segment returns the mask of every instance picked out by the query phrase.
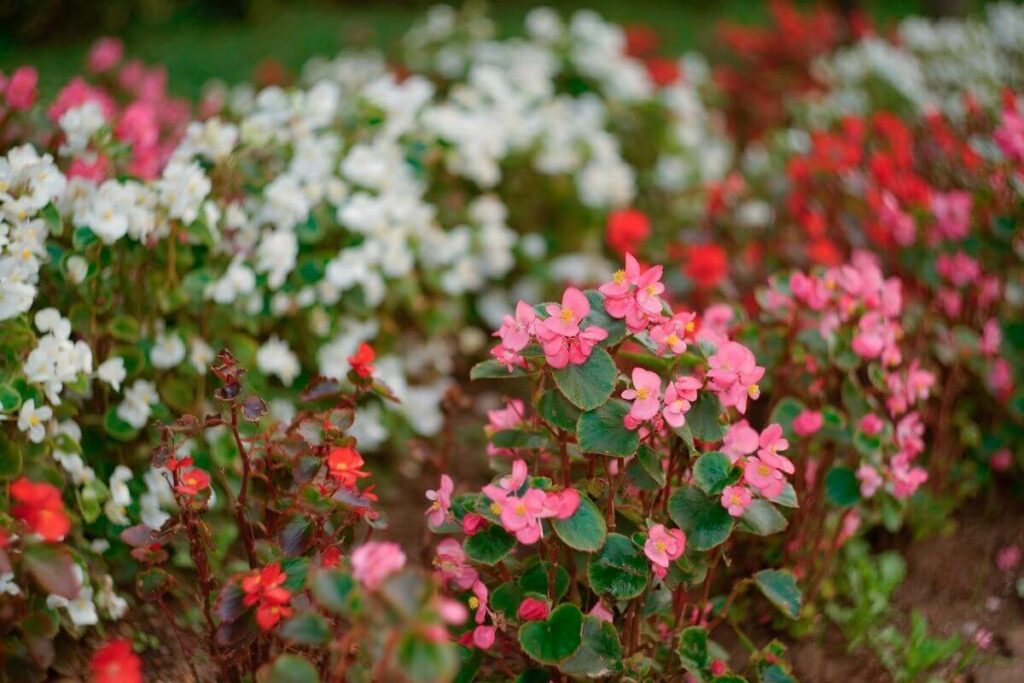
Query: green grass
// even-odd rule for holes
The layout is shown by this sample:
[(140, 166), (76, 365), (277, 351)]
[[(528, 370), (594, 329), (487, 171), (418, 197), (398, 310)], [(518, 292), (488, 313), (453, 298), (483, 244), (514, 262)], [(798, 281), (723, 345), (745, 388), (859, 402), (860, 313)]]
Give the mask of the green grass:
[[(132, 24), (123, 34), (128, 54), (152, 63), (164, 63), (169, 70), (171, 91), (193, 97), (210, 78), (220, 78), (230, 83), (250, 78), (256, 65), (265, 58), (274, 58), (290, 69), (297, 69), (313, 55), (333, 55), (360, 36), (386, 49), (424, 12), (424, 6), (374, 2), (351, 8), (305, 2), (277, 5), (245, 21), (212, 20), (193, 11), (183, 10), (163, 21)], [(766, 5), (758, 0), (554, 0), (548, 2), (500, 0), (492, 3), (492, 12), (504, 34), (518, 32), (523, 17), (532, 6), (548, 4), (566, 13), (582, 7), (591, 7), (610, 19), (622, 23), (642, 22), (652, 25), (663, 35), (666, 52), (708, 48), (713, 42), (713, 26), (723, 18), (746, 23), (762, 23), (767, 17)], [(43, 91), (50, 94), (80, 69), (91, 38), (79, 42), (25, 46), (8, 41), (0, 46), (0, 69), (7, 71), (26, 62), (39, 66)], [(885, 23), (922, 10), (922, 0), (866, 0), (862, 3), (876, 20)]]

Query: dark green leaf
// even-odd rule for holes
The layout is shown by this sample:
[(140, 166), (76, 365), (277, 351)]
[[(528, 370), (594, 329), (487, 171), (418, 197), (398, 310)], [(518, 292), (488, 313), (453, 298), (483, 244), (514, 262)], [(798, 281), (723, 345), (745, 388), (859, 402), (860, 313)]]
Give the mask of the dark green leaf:
[(617, 600), (631, 599), (641, 594), (647, 584), (649, 571), (646, 559), (630, 539), (620, 534), (610, 533), (600, 554), (592, 558), (588, 568), (588, 577), (594, 591), (603, 595), (608, 595)]
[(519, 630), (519, 641), (524, 652), (536, 661), (549, 665), (556, 665), (565, 661), (574, 654), (581, 645), (582, 637), (583, 615), (575, 604), (566, 603), (556, 607), (545, 621), (532, 621), (522, 625)]
[(719, 416), (722, 411), (721, 405), (717, 397), (707, 391), (702, 391), (686, 416), (686, 424), (690, 429), (694, 437), (706, 442), (713, 442), (721, 440), (725, 433), (725, 428), (719, 421)]
[(561, 540), (573, 549), (589, 553), (598, 551), (604, 543), (607, 533), (606, 523), (601, 513), (592, 501), (582, 492), (580, 506), (572, 516), (564, 520), (552, 518), (551, 523), (552, 527)]
[(635, 454), (639, 446), (639, 436), (637, 430), (628, 430), (623, 421), (629, 411), (629, 407), (625, 402), (618, 400), (610, 400), (594, 410), (581, 414), (576, 429), (577, 441), (581, 451), (619, 457), (627, 457)]
[(575, 431), (580, 412), (558, 389), (549, 389), (542, 395), (538, 405), (538, 414), (551, 425), (569, 432)]
[(676, 490), (669, 499), (669, 514), (672, 519), (687, 535), (687, 544), (697, 550), (708, 550), (720, 544), (726, 540), (733, 528), (734, 520), (722, 506), (717, 497), (708, 497), (695, 487), (689, 486)]
[(593, 351), (585, 363), (578, 365), (569, 365), (564, 368), (552, 371), (552, 375), (558, 388), (571, 403), (582, 410), (593, 410), (605, 402), (613, 392), (617, 375), (617, 369), (610, 355), (604, 349), (598, 348)]
[(742, 474), (739, 468), (734, 468), (728, 457), (723, 453), (715, 451), (701, 455), (693, 466), (693, 474), (694, 482), (706, 493), (710, 495), (720, 494), (727, 486), (736, 482)]
[(320, 679), (315, 667), (305, 658), (297, 655), (285, 654), (279, 656), (273, 661), (264, 665), (257, 671), (256, 678), (257, 683), (318, 683)]
[(795, 619), (799, 616), (802, 598), (795, 576), (787, 570), (762, 570), (753, 575), (755, 583), (765, 596), (788, 617)]
[(618, 634), (614, 626), (610, 623), (591, 616), (585, 616), (583, 621), (582, 642), (576, 653), (558, 667), (563, 673), (571, 675), (582, 675), (588, 678), (602, 678), (621, 672), (623, 668), (622, 657), (622, 649)]
[(515, 544), (515, 538), (498, 525), (492, 525), (486, 529), (466, 539), (464, 543), (464, 548), (468, 557), (476, 562), (491, 566), (496, 564), (510, 553)]
[(741, 528), (752, 533), (763, 536), (781, 532), (787, 527), (787, 520), (770, 502), (760, 499), (756, 499), (745, 509), (741, 519)]
[(826, 496), (830, 503), (841, 508), (849, 507), (857, 503), (860, 499), (860, 489), (858, 479), (852, 469), (841, 467), (833, 467), (826, 475), (825, 484)]
[(327, 644), (331, 637), (331, 630), (326, 620), (319, 613), (308, 611), (299, 614), (286, 621), (280, 628), (280, 635), (286, 640), (296, 645), (315, 646)]

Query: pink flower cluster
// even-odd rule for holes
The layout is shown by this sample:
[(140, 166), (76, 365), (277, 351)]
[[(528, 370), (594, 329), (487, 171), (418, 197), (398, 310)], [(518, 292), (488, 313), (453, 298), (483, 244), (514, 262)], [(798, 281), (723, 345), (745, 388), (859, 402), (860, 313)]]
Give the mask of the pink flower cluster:
[(607, 331), (596, 325), (581, 327), (582, 322), (590, 312), (590, 304), (585, 295), (578, 289), (570, 286), (563, 294), (561, 304), (551, 303), (546, 305), (547, 318), (540, 318), (533, 307), (523, 301), (517, 303), (515, 314), (505, 316), (502, 325), (495, 335), (501, 339), (501, 343), (492, 349), (491, 354), (511, 372), (516, 367), (525, 367), (525, 360), (520, 353), (534, 340), (541, 347), (548, 365), (557, 369), (563, 368), (570, 364), (576, 365), (583, 364), (589, 357), (595, 345), (607, 338)]
[(476, 625), (472, 631), (467, 632), (462, 644), (466, 646), (474, 645), (482, 649), (487, 649), (493, 645), (496, 634), (496, 626), (486, 624), (488, 616), (493, 617), (488, 605), (489, 593), (487, 586), (480, 580), (478, 572), (469, 564), (463, 547), (456, 539), (446, 538), (438, 544), (433, 565), (439, 573), (442, 582), (461, 591), (471, 590), (472, 594), (468, 605), (473, 614)]
[(663, 524), (657, 524), (651, 527), (644, 548), (645, 554), (652, 564), (652, 571), (660, 578), (665, 578), (669, 564), (682, 556), (685, 551), (686, 543), (686, 536), (684, 532), (678, 529), (667, 529)]
[(387, 578), (404, 567), (406, 560), (405, 555), (398, 543), (370, 541), (360, 546), (353, 551), (351, 558), (353, 575), (359, 583), (369, 590), (375, 590)]
[[(489, 438), (499, 431), (516, 428), (525, 421), (525, 408), (523, 402), (517, 399), (511, 399), (504, 408), (488, 411), (488, 424), (485, 428), (485, 434)], [(487, 456), (511, 456), (514, 452), (510, 449), (496, 447), (488, 441), (487, 450)]]
[(759, 433), (750, 426), (746, 420), (741, 420), (730, 427), (723, 440), (722, 452), (726, 454), (734, 464), (740, 463), (744, 469), (742, 483), (726, 487), (721, 495), (721, 503), (733, 517), (739, 517), (752, 502), (754, 490), (768, 500), (776, 498), (784, 491), (787, 481), (786, 476), (795, 473), (794, 463), (780, 453), (789, 449), (789, 442), (783, 435), (782, 426), (774, 422)]
[(623, 391), (621, 397), (632, 402), (629, 414), (625, 417), (624, 422), (628, 429), (635, 430), (643, 423), (660, 415), (669, 426), (676, 428), (682, 427), (685, 423), (687, 413), (696, 399), (698, 390), (703, 386), (701, 380), (688, 376), (678, 376), (666, 387), (663, 403), (661, 392), (661, 377), (653, 372), (637, 367), (632, 370), (632, 388)]
[(579, 492), (571, 488), (556, 492), (529, 487), (523, 489), (527, 482), (528, 473), (525, 461), (520, 459), (513, 462), (511, 474), (503, 477), (497, 483), (483, 487), (483, 492), (491, 502), (491, 511), (498, 516), (504, 529), (515, 536), (520, 543), (529, 544), (535, 543), (542, 535), (541, 520), (548, 518), (566, 519), (572, 516), (578, 508), (581, 500)]
[[(659, 296), (666, 288), (660, 281), (663, 273), (663, 267), (659, 265), (643, 270), (635, 257), (628, 253), (625, 256), (625, 268), (617, 271), (613, 276), (612, 281), (601, 285), (599, 290), (605, 297), (604, 308), (611, 317), (624, 320), (629, 331), (635, 333), (645, 330), (653, 324), (665, 323), (667, 317), (663, 315), (665, 306)], [(662, 340), (666, 341), (674, 332), (669, 328)], [(679, 338), (668, 342), (668, 346), (679, 346)], [(682, 352), (673, 349), (674, 354)]]

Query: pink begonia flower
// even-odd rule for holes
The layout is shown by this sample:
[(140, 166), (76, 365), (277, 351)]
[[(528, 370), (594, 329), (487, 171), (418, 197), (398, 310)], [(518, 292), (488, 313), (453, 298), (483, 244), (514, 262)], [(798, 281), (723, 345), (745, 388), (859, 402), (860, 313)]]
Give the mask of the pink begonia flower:
[(663, 578), (670, 563), (681, 556), (685, 552), (686, 536), (681, 529), (667, 529), (664, 525), (658, 524), (651, 527), (644, 548), (645, 555), (653, 564), (655, 574)]
[(457, 626), (465, 623), (468, 617), (468, 611), (465, 605), (456, 600), (442, 596), (438, 600), (438, 611), (441, 618), (446, 624)]
[(897, 443), (903, 452), (907, 454), (911, 459), (923, 451), (925, 447), (923, 439), (925, 428), (917, 411), (908, 414), (897, 423), (896, 430), (896, 439)]
[(780, 455), (781, 452), (787, 450), (789, 446), (788, 440), (783, 437), (781, 424), (773, 423), (762, 431), (759, 438), (759, 449), (757, 454), (761, 461), (773, 468), (777, 469), (787, 474), (793, 474), (795, 470), (793, 463), (785, 456)]
[(604, 622), (613, 623), (614, 616), (610, 610), (605, 605), (602, 600), (599, 599), (588, 613), (588, 615), (596, 618)]
[(820, 430), (823, 425), (823, 416), (822, 412), (807, 409), (801, 412), (793, 421), (793, 431), (799, 436), (806, 437), (814, 434)]
[(398, 571), (405, 565), (406, 557), (398, 543), (370, 541), (360, 546), (354, 550), (351, 556), (353, 575), (364, 587), (371, 590), (375, 589), (389, 576)]
[(982, 353), (990, 356), (998, 354), (1002, 341), (1002, 331), (998, 319), (991, 318), (984, 323), (983, 332), (979, 348)]
[(693, 403), (697, 398), (697, 393), (703, 383), (694, 377), (686, 376), (679, 376), (666, 389), (664, 398), (665, 406), (662, 413), (666, 423), (675, 428), (679, 428), (685, 424), (686, 414), (691, 408)]
[(475, 611), (474, 619), (477, 624), (483, 624), (489, 612), (488, 605), (489, 591), (486, 585), (482, 581), (478, 580), (471, 586), (473, 594), (469, 600), (469, 608)]
[(504, 346), (500, 344), (491, 349), (490, 353), (498, 362), (505, 366), (509, 373), (513, 372), (515, 367), (526, 367), (525, 359), (517, 352), (509, 350)]
[(567, 519), (573, 516), (579, 507), (581, 502), (581, 494), (575, 489), (570, 488), (557, 492), (547, 492), (544, 503), (544, 517), (553, 517), (557, 519)]
[(584, 328), (576, 337), (566, 339), (568, 343), (569, 363), (575, 365), (584, 364), (591, 354), (595, 345), (607, 338), (608, 332), (604, 329), (595, 325)]
[(66, 175), (70, 178), (79, 177), (93, 182), (99, 184), (111, 176), (112, 167), (109, 158), (101, 154), (97, 154), (90, 160), (80, 157), (73, 159)]
[(742, 456), (750, 455), (755, 452), (759, 446), (759, 433), (752, 428), (746, 420), (742, 420), (731, 425), (725, 435), (723, 441), (722, 452), (727, 455), (733, 464)]
[(612, 317), (618, 319), (624, 319), (636, 305), (632, 290), (640, 276), (640, 266), (637, 260), (628, 252), (625, 256), (625, 268), (619, 270), (614, 273), (610, 282), (602, 284), (597, 290), (605, 296), (604, 306), (607, 313)]
[(936, 299), (946, 316), (950, 318), (958, 318), (963, 308), (963, 297), (961, 293), (955, 289), (946, 287), (939, 290), (936, 295)]
[[(485, 428), (485, 433), (489, 439), (497, 432), (508, 429), (512, 429), (522, 424), (525, 418), (525, 408), (523, 402), (518, 399), (510, 399), (504, 408), (487, 411), (488, 424)], [(497, 447), (488, 442), (487, 449), (488, 456), (511, 456), (514, 452), (510, 449)]]
[(651, 340), (657, 345), (657, 354), (665, 354), (667, 350), (676, 355), (684, 353), (687, 348), (686, 336), (693, 333), (695, 329), (695, 313), (678, 313), (664, 323), (652, 327), (649, 332)]
[(740, 485), (726, 486), (722, 493), (720, 501), (722, 506), (726, 509), (731, 516), (736, 517), (742, 516), (745, 510), (752, 503), (752, 493), (747, 487)]
[(972, 198), (969, 192), (961, 190), (956, 190), (946, 193), (934, 192), (931, 198), (931, 208), (936, 220), (936, 229), (940, 236), (952, 240), (958, 240), (967, 236), (971, 217)]
[(847, 511), (842, 518), (840, 532), (836, 540), (838, 546), (844, 545), (848, 540), (854, 536), (861, 523), (861, 516), (855, 507)]
[(500, 329), (493, 334), (501, 338), (503, 346), (511, 351), (519, 352), (529, 344), (531, 336), (535, 334), (537, 315), (533, 307), (521, 300), (517, 303), (514, 315), (504, 315)]
[(990, 457), (989, 462), (992, 469), (999, 472), (1007, 471), (1010, 467), (1012, 463), (1012, 454), (1010, 450), (1006, 448), (1003, 448), (993, 453)]
[(1010, 161), (1024, 162), (1024, 118), (1015, 110), (1007, 108), (1003, 111), (1000, 125), (993, 134), (993, 138), (1003, 155)]
[(494, 644), (496, 636), (496, 627), (492, 625), (480, 625), (475, 628), (473, 632), (473, 644), (477, 647), (485, 650), (490, 648)]
[(115, 137), (136, 147), (153, 148), (159, 140), (159, 129), (157, 119), (157, 114), (152, 105), (138, 101), (131, 104), (121, 112), (119, 120), (114, 129)]
[(57, 122), (66, 111), (90, 101), (95, 101), (100, 105), (105, 119), (110, 120), (118, 107), (112, 97), (100, 88), (90, 85), (80, 76), (75, 76), (56, 96), (47, 110), (47, 116), (52, 121)]
[(859, 356), (866, 359), (878, 358), (885, 347), (886, 338), (885, 319), (879, 312), (872, 311), (863, 315), (858, 322), (858, 330), (851, 343), (852, 350)]
[(101, 73), (110, 70), (118, 64), (123, 56), (124, 47), (121, 39), (110, 37), (103, 37), (96, 41), (90, 49), (87, 58), (87, 69), (93, 73)]
[(440, 487), (436, 490), (428, 490), (425, 495), (432, 503), (426, 512), (428, 523), (434, 527), (440, 527), (447, 519), (451, 503), (451, 495), (454, 488), (453, 481), (450, 476), (446, 474), (442, 474), (440, 480)]
[(730, 341), (721, 346), (708, 360), (708, 371), (709, 385), (718, 395), (723, 407), (735, 406), (741, 414), (745, 413), (748, 398), (758, 399), (760, 392), (757, 382), (764, 376), (765, 368), (756, 365), (756, 360), (752, 352), (745, 346), (736, 342)]
[(661, 313), (663, 306), (659, 296), (665, 289), (664, 284), (660, 282), (664, 268), (660, 265), (656, 265), (643, 272), (635, 283), (636, 287), (636, 298), (637, 306), (648, 314), (657, 315)]
[(1000, 299), (1002, 286), (998, 277), (994, 275), (987, 275), (980, 277), (977, 286), (977, 291), (978, 305), (982, 308), (986, 307)]
[(806, 275), (798, 270), (791, 275), (789, 280), (790, 288), (794, 296), (812, 310), (817, 311), (824, 309), (830, 298), (829, 290), (824, 281), (811, 275)]
[(916, 236), (916, 227), (913, 217), (901, 208), (897, 199), (891, 193), (886, 191), (882, 197), (882, 202), (878, 212), (878, 219), (880, 224), (889, 231), (896, 243), (902, 246), (908, 246), (914, 243)]
[(992, 632), (987, 629), (979, 627), (974, 632), (971, 638), (974, 643), (982, 650), (987, 650), (991, 648), (994, 641), (994, 636)]
[(466, 563), (466, 555), (461, 543), (453, 538), (446, 538), (438, 544), (434, 561), (434, 566), (440, 571), (443, 578), (456, 586), (461, 590), (468, 590), (478, 579), (478, 574), (475, 568)]
[(520, 543), (527, 545), (534, 543), (540, 538), (542, 530), (540, 520), (545, 515), (545, 504), (546, 496), (545, 492), (539, 489), (528, 489), (521, 497), (510, 495), (501, 505), (500, 519), (504, 530), (514, 534)]
[(874, 436), (880, 433), (884, 427), (884, 422), (876, 413), (868, 413), (861, 418), (858, 424), (860, 431), (869, 436)]
[(892, 492), (893, 496), (899, 499), (904, 499), (910, 497), (928, 478), (928, 474), (923, 468), (917, 467), (893, 467), (890, 471), (893, 487)]
[(660, 395), (661, 377), (655, 373), (638, 367), (633, 369), (631, 374), (633, 387), (622, 392), (621, 398), (632, 401), (629, 415), (634, 421), (645, 421), (650, 419), (658, 413), (660, 406)]
[(11, 109), (18, 111), (26, 110), (32, 107), (38, 97), (38, 72), (33, 66), (21, 66), (14, 71), (6, 84), (5, 97), (6, 102)]
[(585, 295), (578, 288), (570, 287), (564, 291), (561, 304), (553, 303), (546, 306), (546, 311), (550, 317), (546, 319), (541, 323), (547, 330), (564, 337), (574, 337), (580, 333), (579, 323), (590, 313), (590, 305)]
[(996, 396), (1002, 399), (1006, 398), (1012, 393), (1013, 387), (1013, 376), (1012, 369), (1009, 362), (1004, 358), (997, 358), (991, 364), (987, 378), (987, 383), (991, 392)]
[(876, 493), (883, 483), (882, 477), (874, 467), (863, 463), (856, 471), (856, 476), (860, 483), (860, 492), (863, 498), (871, 498)]
[(546, 619), (550, 611), (548, 601), (532, 597), (525, 597), (517, 609), (517, 616), (521, 622), (533, 621)]
[(1014, 570), (1020, 563), (1022, 559), (1022, 552), (1020, 547), (1014, 543), (1001, 549), (998, 554), (996, 564), (1000, 571), (1009, 573)]
[(511, 473), (500, 478), (497, 485), (490, 484), (483, 487), (483, 493), (494, 502), (500, 504), (504, 502), (509, 495), (517, 493), (525, 482), (528, 476), (528, 469), (525, 460), (518, 459), (512, 463)]
[(952, 255), (942, 253), (935, 260), (936, 271), (956, 287), (963, 287), (974, 282), (981, 274), (979, 262), (962, 251), (958, 251)]
[(469, 536), (477, 535), (485, 523), (485, 518), (480, 515), (473, 513), (468, 513), (463, 517), (462, 526), (463, 533)]
[(744, 465), (744, 481), (757, 490), (763, 497), (771, 499), (780, 495), (785, 487), (785, 478), (782, 472), (757, 457), (748, 457)]
[(908, 399), (912, 402), (922, 401), (928, 399), (935, 382), (935, 377), (933, 373), (929, 371), (921, 369), (916, 359), (910, 363), (908, 370), (906, 384)]

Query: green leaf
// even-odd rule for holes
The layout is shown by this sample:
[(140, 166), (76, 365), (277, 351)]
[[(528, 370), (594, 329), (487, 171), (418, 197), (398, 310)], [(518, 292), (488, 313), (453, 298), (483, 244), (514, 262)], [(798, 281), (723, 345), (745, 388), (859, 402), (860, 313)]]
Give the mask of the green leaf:
[(666, 475), (662, 464), (662, 460), (660, 456), (655, 450), (644, 444), (637, 450), (637, 460), (645, 472), (660, 486), (664, 486), (666, 482)]
[[(551, 595), (549, 588), (549, 577), (553, 566), (548, 562), (538, 562), (530, 567), (518, 580), (518, 584), (523, 590), (547, 596)], [(554, 590), (553, 597), (555, 601), (559, 600), (568, 590), (570, 582), (570, 577), (567, 571), (563, 567), (554, 565)], [(521, 601), (521, 597), (516, 603), (516, 609)], [(514, 609), (511, 616), (515, 616)]]
[(702, 670), (708, 666), (708, 633), (703, 627), (693, 626), (685, 629), (680, 635), (680, 640), (677, 651), (684, 669), (699, 680), (702, 678)]
[(668, 509), (670, 517), (687, 534), (687, 544), (697, 550), (708, 550), (726, 541), (733, 528), (734, 520), (722, 506), (717, 498), (708, 497), (695, 487), (687, 486), (676, 490), (669, 499)]
[(167, 591), (171, 586), (172, 580), (169, 574), (164, 570), (158, 567), (152, 567), (139, 573), (136, 579), (135, 587), (137, 595), (143, 600), (148, 601), (155, 601), (160, 599)]
[(581, 493), (580, 505), (572, 516), (566, 519), (551, 518), (551, 525), (555, 532), (564, 543), (573, 549), (589, 553), (596, 552), (604, 545), (607, 534), (607, 527), (603, 516), (596, 506), (585, 494)]
[(764, 536), (780, 532), (786, 528), (788, 523), (784, 516), (769, 502), (761, 499), (756, 499), (747, 507), (742, 516), (740, 525), (743, 530), (759, 535)]
[(727, 486), (736, 482), (742, 474), (739, 468), (734, 468), (728, 457), (723, 452), (708, 452), (698, 458), (693, 467), (693, 474), (694, 482), (706, 493), (710, 495), (720, 494)]
[(125, 442), (134, 440), (140, 432), (116, 415), (116, 406), (111, 406), (107, 411), (104, 417), (104, 427), (107, 434), (116, 440)]
[(826, 497), (831, 504), (841, 508), (849, 507), (857, 503), (860, 499), (860, 488), (856, 475), (852, 469), (841, 467), (834, 467), (826, 474), (825, 483)]
[(23, 466), (23, 448), (22, 444), (6, 437), (4, 434), (0, 433), (0, 480), (11, 480), (18, 477), (21, 474)]
[(331, 631), (324, 617), (315, 612), (307, 611), (294, 616), (283, 624), (280, 629), (280, 634), (285, 640), (297, 645), (314, 646), (327, 644), (331, 637)]
[(124, 315), (114, 318), (108, 325), (108, 330), (112, 337), (118, 340), (131, 343), (137, 342), (140, 337), (140, 329), (138, 321), (133, 317)]
[(478, 363), (471, 368), (470, 375), (470, 380), (493, 379), (509, 379), (523, 377), (533, 374), (525, 371), (522, 368), (514, 367), (511, 373), (507, 368), (496, 360), (490, 359)]
[(559, 666), (560, 671), (569, 675), (582, 675), (588, 678), (602, 678), (621, 672), (623, 668), (622, 657), (622, 649), (618, 634), (614, 626), (610, 623), (591, 616), (583, 616), (582, 643), (576, 653)]
[(775, 504), (790, 508), (798, 508), (799, 506), (795, 490), (792, 484), (787, 482), (782, 492), (776, 497), (770, 500)]
[(603, 348), (594, 349), (585, 363), (578, 365), (568, 365), (564, 368), (552, 371), (552, 375), (558, 388), (571, 403), (582, 410), (593, 410), (605, 402), (611, 395), (614, 390), (617, 374), (617, 369), (610, 355)]
[(575, 431), (580, 412), (558, 389), (548, 389), (540, 398), (537, 409), (540, 416), (551, 425), (569, 432)]
[(21, 395), (16, 388), (6, 383), (0, 383), (0, 413), (12, 413), (16, 411), (20, 408), (22, 401)]
[(617, 600), (625, 600), (640, 596), (647, 584), (649, 571), (646, 559), (633, 542), (621, 534), (611, 533), (599, 555), (592, 558), (588, 568), (588, 576), (592, 589), (599, 594), (608, 595)]
[(257, 683), (318, 683), (320, 679), (315, 667), (305, 658), (297, 655), (285, 654), (278, 657), (273, 661), (264, 665), (257, 671), (256, 678)]
[(556, 665), (565, 661), (574, 654), (581, 645), (582, 637), (583, 615), (575, 604), (566, 603), (556, 607), (545, 621), (532, 621), (522, 625), (519, 630), (519, 641), (523, 651), (536, 661), (548, 665)]
[(779, 401), (773, 409), (769, 418), (768, 423), (779, 423), (788, 434), (792, 434), (792, 424), (796, 417), (804, 411), (805, 407), (801, 402), (791, 397), (787, 397)]
[(466, 539), (464, 543), (464, 548), (468, 557), (474, 561), (485, 565), (492, 566), (496, 564), (510, 553), (515, 544), (515, 539), (499, 525), (491, 525), (490, 527)]
[(493, 445), (500, 448), (520, 448), (531, 449), (552, 447), (551, 440), (547, 432), (522, 429), (504, 429), (493, 434), (490, 440)]
[(80, 252), (90, 245), (97, 242), (98, 238), (93, 231), (86, 227), (77, 227), (72, 234), (72, 243), (74, 250)]
[[(516, 621), (518, 608), (524, 597), (525, 589), (520, 585), (510, 581), (501, 584), (490, 593), (489, 602), (491, 609), (503, 615), (506, 620)], [(542, 591), (533, 591), (546, 594), (546, 589)]]
[(23, 566), (43, 590), (49, 593), (64, 597), (70, 600), (76, 598), (81, 588), (74, 574), (72, 556), (65, 546), (53, 543), (34, 543), (26, 546), (23, 555)]
[(401, 680), (407, 680), (424, 683), (433, 683), (451, 680), (458, 670), (459, 661), (456, 648), (453, 643), (436, 641), (418, 633), (410, 633), (405, 636), (399, 644), (397, 650), (397, 668), (402, 674)]
[(629, 411), (629, 407), (625, 402), (611, 399), (595, 410), (581, 414), (576, 428), (577, 441), (581, 451), (619, 457), (627, 457), (635, 454), (639, 446), (639, 435), (637, 430), (630, 430), (625, 427), (624, 420)]
[(753, 576), (756, 585), (769, 600), (789, 618), (796, 619), (800, 611), (802, 596), (794, 575), (787, 570), (761, 570)]
[(719, 416), (722, 411), (721, 405), (717, 397), (706, 391), (702, 391), (686, 416), (686, 424), (690, 429), (694, 437), (706, 442), (713, 442), (721, 440), (725, 434), (725, 428), (719, 421)]

